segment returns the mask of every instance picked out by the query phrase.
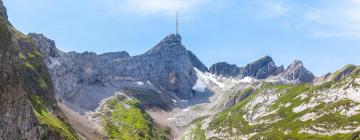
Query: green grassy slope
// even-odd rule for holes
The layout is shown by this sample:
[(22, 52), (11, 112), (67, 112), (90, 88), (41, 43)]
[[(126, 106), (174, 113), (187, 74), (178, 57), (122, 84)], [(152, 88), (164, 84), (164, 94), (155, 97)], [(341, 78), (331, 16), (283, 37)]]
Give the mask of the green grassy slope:
[(139, 101), (127, 99), (123, 96), (117, 95), (119, 96), (114, 97), (110, 99), (106, 102), (106, 107), (107, 109), (104, 114), (101, 115), (103, 127), (104, 127), (104, 131), (108, 134), (109, 139), (124, 140), (150, 140), (157, 139), (155, 140), (167, 139), (165, 130), (161, 129), (162, 128), (156, 126), (148, 114), (144, 110), (139, 107)]
[[(315, 140), (322, 139), (326, 140), (331, 139), (335, 140), (342, 139), (346, 140), (351, 139), (360, 139), (360, 132), (351, 132), (347, 133), (330, 135), (316, 134), (302, 133), (303, 128), (319, 127), (325, 130), (318, 132), (325, 133), (333, 129), (349, 127), (355, 128), (360, 126), (360, 114), (349, 116), (342, 115), (340, 111), (359, 105), (360, 103), (348, 99), (336, 100), (335, 102), (325, 103), (320, 101), (315, 107), (305, 109), (299, 112), (293, 112), (294, 108), (310, 102), (311, 99), (319, 96), (318, 92), (326, 91), (330, 89), (345, 88), (353, 87), (354, 88), (360, 86), (355, 81), (356, 78), (360, 78), (360, 71), (359, 67), (350, 67), (354, 70), (344, 78), (325, 83), (319, 86), (314, 86), (309, 84), (295, 85), (274, 85), (270, 83), (263, 83), (263, 85), (248, 97), (238, 103), (234, 106), (220, 113), (210, 122), (208, 131), (213, 131), (217, 133), (226, 134), (230, 138), (235, 138), (241, 136), (247, 136), (251, 139), (258, 139), (262, 138), (269, 139), (296, 139), (303, 140), (313, 139)], [(277, 100), (269, 106), (269, 110), (274, 111), (274, 112), (256, 119), (257, 123), (266, 120), (272, 120), (272, 123), (268, 123), (250, 124), (244, 117), (248, 110), (247, 105), (251, 102), (258, 96), (262, 94), (269, 94), (269, 91), (275, 91), (279, 96)], [(314, 119), (310, 119), (302, 122), (299, 118), (309, 113), (317, 113), (319, 117)], [(299, 95), (306, 95), (306, 97), (302, 97)], [(211, 139), (217, 139), (215, 136)], [(342, 73), (340, 70), (337, 74)], [(347, 68), (342, 69), (346, 70)]]
[(17, 31), (13, 28), (12, 29), (18, 44), (20, 48), (19, 57), (19, 75), (23, 89), (27, 92), (27, 96), (33, 108), (33, 111), (36, 117), (40, 124), (44, 129), (48, 133), (41, 136), (45, 139), (56, 137), (63, 139), (70, 140), (74, 140), (78, 139), (78, 136), (68, 123), (61, 117), (61, 113), (57, 107), (54, 92), (54, 88), (49, 74), (46, 65), (43, 61), (42, 55), (37, 49), (31, 39), (21, 33)]

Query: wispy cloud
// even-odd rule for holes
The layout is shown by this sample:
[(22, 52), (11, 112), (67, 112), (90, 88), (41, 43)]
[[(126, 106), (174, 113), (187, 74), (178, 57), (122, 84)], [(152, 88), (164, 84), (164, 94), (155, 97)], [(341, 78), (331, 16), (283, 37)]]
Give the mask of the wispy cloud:
[(327, 1), (321, 5), (314, 7), (310, 8), (310, 10), (304, 14), (304, 20), (310, 27), (310, 31), (314, 37), (331, 38), (329, 37), (353, 38), (357, 39), (360, 38), (360, 0), (339, 0), (337, 1)]
[(129, 12), (141, 15), (173, 15), (177, 12), (181, 12), (182, 14), (186, 14), (196, 10), (200, 8), (212, 0), (101, 0), (101, 3), (106, 5), (106, 6), (112, 10), (120, 12)]
[(261, 0), (259, 5), (256, 7), (258, 7), (257, 9), (259, 12), (259, 17), (262, 18), (274, 18), (283, 16), (289, 11), (290, 7), (286, 6), (284, 2), (285, 1), (279, 0)]

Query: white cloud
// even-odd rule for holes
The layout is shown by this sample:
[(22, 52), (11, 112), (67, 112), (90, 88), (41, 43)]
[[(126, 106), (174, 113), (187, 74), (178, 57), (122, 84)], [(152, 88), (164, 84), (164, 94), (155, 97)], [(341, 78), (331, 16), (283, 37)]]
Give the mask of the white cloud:
[(290, 7), (285, 6), (284, 2), (280, 0), (272, 1), (274, 0), (264, 0), (266, 1), (261, 1), (262, 3), (262, 12), (260, 13), (260, 17), (266, 18), (271, 17), (269, 18), (280, 17), (284, 15), (288, 12), (289, 8)]
[(111, 10), (119, 11), (124, 12), (130, 12), (135, 13), (141, 15), (173, 15), (177, 12), (179, 12), (183, 14), (185, 14), (198, 9), (202, 6), (212, 0), (101, 0), (102, 4), (106, 4), (107, 8), (111, 8)]
[(315, 37), (327, 38), (336, 37), (357, 39), (360, 38), (360, 0), (340, 0), (335, 2), (327, 2), (326, 4), (313, 7), (307, 12), (305, 14), (304, 19), (310, 28), (312, 35)]

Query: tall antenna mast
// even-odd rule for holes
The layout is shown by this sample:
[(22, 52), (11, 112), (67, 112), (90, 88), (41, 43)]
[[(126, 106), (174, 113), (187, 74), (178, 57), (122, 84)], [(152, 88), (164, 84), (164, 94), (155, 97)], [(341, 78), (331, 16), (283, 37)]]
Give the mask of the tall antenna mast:
[(176, 12), (176, 35), (180, 34), (179, 33), (179, 25), (178, 12)]

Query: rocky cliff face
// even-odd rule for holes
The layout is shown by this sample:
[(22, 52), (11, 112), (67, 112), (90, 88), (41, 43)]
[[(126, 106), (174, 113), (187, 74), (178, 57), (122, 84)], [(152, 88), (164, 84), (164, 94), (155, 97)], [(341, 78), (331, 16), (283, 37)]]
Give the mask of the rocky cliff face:
[(140, 86), (155, 89), (160, 92), (165, 93), (175, 98), (187, 99), (193, 95), (192, 87), (194, 86), (197, 79), (194, 69), (194, 67), (202, 71), (207, 71), (206, 66), (191, 52), (187, 50), (182, 44), (180, 36), (172, 34), (166, 37), (152, 49), (141, 55), (131, 56), (126, 52), (119, 52), (107, 53), (99, 55), (90, 52), (80, 53), (72, 52), (66, 53), (59, 50), (55, 47), (55, 43), (40, 34), (29, 34), (37, 46), (45, 56), (44, 58), (50, 70), (55, 86), (57, 97), (69, 106), (76, 111), (83, 112), (87, 110), (94, 110), (101, 99), (111, 96), (116, 92), (129, 87)]
[(248, 76), (251, 77), (258, 79), (265, 79), (273, 75), (277, 75), (284, 71), (284, 67), (283, 66), (277, 67), (275, 63), (271, 57), (267, 56), (264, 57), (249, 64), (248, 64), (244, 67), (239, 67), (235, 65), (231, 65), (226, 63), (226, 62), (217, 63), (211, 66), (210, 68), (210, 72), (217, 75), (239, 77), (243, 78)]
[(8, 27), (5, 20), (3, 15), (0, 20), (0, 55), (0, 68), (1, 72), (0, 89), (0, 139), (11, 139), (32, 138), (34, 139), (39, 138), (40, 135), (38, 131), (39, 125), (37, 121), (30, 105), (27, 98), (27, 94), (24, 90), (21, 85), (21, 81), (19, 77), (19, 73), (17, 72), (19, 68), (18, 47), (12, 40), (14, 39), (11, 32)]
[(42, 57), (35, 47), (30, 39), (12, 27), (7, 19), (5, 7), (2, 5), (2, 1), (0, 1), (0, 11), (1, 15), (0, 20), (0, 139), (77, 139), (77, 135), (72, 132), (72, 129), (60, 120), (61, 114), (57, 109), (51, 80), (47, 71), (47, 67), (43, 61)]
[[(144, 54), (127, 59), (123, 66), (124, 67), (117, 67), (123, 76), (133, 77), (140, 80), (149, 80), (153, 84), (158, 87), (165, 89), (167, 91), (174, 92), (179, 98), (186, 99), (192, 96), (192, 87), (194, 86), (197, 79), (195, 72), (193, 68), (199, 66), (204, 66), (198, 59), (194, 59), (194, 55), (188, 52), (182, 44), (180, 35), (171, 34), (163, 39), (161, 42)], [(192, 60), (197, 60), (194, 64)], [(205, 70), (203, 67), (199, 68)]]
[(295, 83), (309, 83), (313, 82), (313, 81), (315, 77), (311, 72), (304, 67), (302, 62), (298, 60), (296, 60), (291, 64), (290, 64), (284, 72), (283, 71), (282, 77), (287, 80), (289, 81), (293, 81)]
[(257, 79), (264, 79), (272, 75), (276, 75), (282, 72), (283, 71), (283, 67), (277, 67), (274, 62), (272, 58), (268, 56), (266, 56), (256, 61), (245, 66), (241, 72), (241, 77), (245, 77), (248, 76), (253, 77)]
[(221, 62), (214, 64), (210, 67), (209, 72), (214, 74), (223, 76), (230, 77), (232, 76), (233, 77), (239, 76), (240, 72), (240, 68), (237, 66), (233, 64), (229, 64), (225, 62)]
[(8, 19), (7, 12), (6, 8), (3, 3), (2, 0), (0, 2), (0, 14), (5, 21), (6, 23)]

